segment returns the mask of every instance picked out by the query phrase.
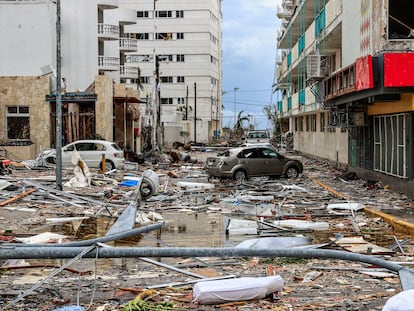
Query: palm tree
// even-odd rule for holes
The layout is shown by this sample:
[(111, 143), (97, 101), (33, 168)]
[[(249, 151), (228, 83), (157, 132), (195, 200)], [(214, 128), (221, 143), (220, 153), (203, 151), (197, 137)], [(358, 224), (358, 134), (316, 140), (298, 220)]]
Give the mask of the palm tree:
[(233, 132), (234, 139), (237, 140), (242, 139), (240, 138), (244, 135), (244, 131), (248, 128), (245, 126), (244, 125), (244, 121), (248, 121), (250, 120), (249, 116), (242, 116), (242, 113), (245, 111), (241, 111), (238, 113), (236, 125), (234, 125)]
[(272, 132), (275, 133), (277, 129), (278, 125), (277, 109), (275, 105), (271, 105), (264, 107), (263, 110), (264, 113), (271, 122), (272, 128)]

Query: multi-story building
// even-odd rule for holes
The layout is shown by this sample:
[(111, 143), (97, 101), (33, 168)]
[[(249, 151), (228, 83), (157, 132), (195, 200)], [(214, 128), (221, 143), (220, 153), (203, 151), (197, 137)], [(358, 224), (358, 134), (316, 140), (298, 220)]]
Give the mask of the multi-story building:
[(410, 1), (340, 0), (284, 0), (276, 15), (283, 21), (278, 36), (278, 47), (281, 56), (277, 71), (277, 89), (281, 92), (278, 104), (278, 115), (281, 121), (294, 136), (294, 149), (303, 153), (327, 159), (347, 167), (373, 179), (378, 178), (395, 189), (414, 195), (414, 144), (413, 139), (414, 97), (414, 27), (411, 16), (412, 11)]
[[(125, 70), (120, 60), (126, 51), (137, 48), (137, 40), (123, 37), (124, 26), (136, 22), (136, 11), (119, 8), (117, 0), (61, 0), (58, 13), (58, 1), (44, 0), (0, 0), (0, 39), (2, 43), (0, 54), (0, 118), (5, 121), (0, 128), (0, 141), (14, 145), (23, 140), (33, 144), (36, 151), (41, 147), (54, 147), (56, 140), (56, 92), (57, 50), (61, 57), (60, 65), (62, 80), (62, 132), (64, 142), (94, 137), (100, 137), (117, 142), (124, 147), (135, 151), (139, 149), (138, 140), (135, 134), (139, 118), (139, 95), (136, 89), (128, 89), (117, 80), (110, 78), (109, 73), (118, 72), (121, 77)], [(20, 121), (24, 123), (27, 132), (22, 133)], [(127, 70), (138, 72), (138, 68), (131, 66)], [(57, 30), (57, 15), (61, 21)], [(110, 49), (110, 43), (114, 43), (116, 49)], [(61, 41), (57, 40), (59, 31)]]
[(119, 81), (141, 88), (141, 100), (147, 103), (142, 110), (147, 112), (147, 117), (143, 119), (146, 125), (157, 125), (161, 130), (158, 143), (169, 145), (175, 142), (187, 142), (208, 143), (219, 136), (221, 128), (221, 30), (221, 0), (208, 0), (204, 1), (182, 0), (175, 1), (161, 0), (119, 0), (119, 7), (136, 11), (135, 24), (125, 26), (123, 36), (139, 41), (136, 51), (126, 52), (121, 62), (127, 69), (131, 66), (139, 68), (139, 73), (133, 77), (121, 77)]

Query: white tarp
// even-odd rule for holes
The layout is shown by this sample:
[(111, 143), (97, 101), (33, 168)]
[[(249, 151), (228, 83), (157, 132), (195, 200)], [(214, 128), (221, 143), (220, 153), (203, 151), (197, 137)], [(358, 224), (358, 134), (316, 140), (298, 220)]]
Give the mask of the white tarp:
[(283, 286), (283, 279), (279, 276), (269, 276), (265, 277), (248, 277), (232, 279), (199, 282), (194, 285), (193, 292), (193, 299), (195, 303), (202, 304), (218, 304), (228, 302), (258, 299), (262, 299), (271, 294), (282, 290)]

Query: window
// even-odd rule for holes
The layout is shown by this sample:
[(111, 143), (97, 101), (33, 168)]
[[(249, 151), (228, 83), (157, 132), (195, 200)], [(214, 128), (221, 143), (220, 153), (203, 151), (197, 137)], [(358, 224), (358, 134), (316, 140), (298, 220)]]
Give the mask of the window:
[(149, 40), (149, 33), (134, 33), (130, 36), (133, 38), (139, 40)]
[(399, 177), (406, 178), (408, 174), (407, 169), (407, 155), (408, 151), (407, 144), (407, 127), (409, 119), (407, 114), (396, 114), (398, 115), (375, 116), (373, 120), (374, 132), (374, 170), (387, 174)]
[(184, 83), (185, 81), (185, 80), (184, 76), (177, 76), (177, 83)]
[(142, 84), (150, 84), (151, 82), (151, 77), (147, 76), (143, 76), (139, 77), (139, 82)]
[[(388, 33), (388, 38), (390, 39), (413, 40), (414, 38), (412, 35), (412, 29), (414, 29), (414, 25), (412, 17), (412, 1), (406, 0), (389, 0)], [(369, 10), (369, 6), (368, 4), (366, 10), (368, 15)]]
[(183, 98), (177, 98), (177, 105), (184, 105), (185, 103), (185, 99)]
[(7, 119), (7, 139), (30, 139), (30, 123), (29, 106), (8, 106), (6, 115)]
[(260, 153), (262, 158), (277, 158), (277, 156), (276, 152), (270, 149), (260, 148), (259, 151)]
[(310, 131), (315, 132), (316, 132), (317, 125), (315, 124), (317, 124), (316, 119), (316, 114), (312, 114), (310, 117)]
[(216, 58), (213, 56), (212, 55), (210, 60), (212, 62), (210, 63), (217, 64), (217, 58)]
[(182, 10), (178, 11), (176, 11), (176, 18), (183, 18), (184, 16), (184, 11)]
[(298, 120), (298, 131), (303, 131), (303, 117), (299, 117), (297, 118)]
[(173, 61), (173, 55), (158, 55), (157, 57), (159, 61), (165, 61), (163, 62)]
[(163, 18), (171, 18), (172, 16), (172, 11), (157, 11), (156, 13), (156, 17)]
[(212, 34), (210, 34), (210, 39), (213, 44), (217, 44), (217, 38)]
[(325, 113), (323, 112), (321, 112), (320, 117), (320, 132), (324, 132), (325, 130)]
[(159, 40), (170, 40), (172, 37), (172, 33), (156, 33), (156, 39)]
[(256, 148), (248, 148), (250, 149), (246, 149), (242, 151), (241, 151), (238, 157), (241, 158), (259, 158)]
[(183, 54), (180, 54), (176, 55), (176, 61), (179, 62), (184, 62), (185, 57), (184, 56)]
[(171, 76), (163, 76), (165, 77), (160, 77), (160, 82), (165, 83), (173, 83), (173, 77)]
[(179, 40), (183, 40), (184, 38), (184, 33), (181, 32), (176, 34), (176, 39)]
[(137, 18), (148, 18), (149, 16), (149, 12), (147, 11), (137, 11)]
[(161, 98), (160, 103), (163, 105), (169, 104), (172, 105), (173, 103), (173, 98)]
[(125, 55), (125, 63), (135, 63), (148, 62), (152, 62), (153, 60), (153, 59), (152, 55), (140, 55), (134, 54), (136, 55), (131, 54), (133, 55)]

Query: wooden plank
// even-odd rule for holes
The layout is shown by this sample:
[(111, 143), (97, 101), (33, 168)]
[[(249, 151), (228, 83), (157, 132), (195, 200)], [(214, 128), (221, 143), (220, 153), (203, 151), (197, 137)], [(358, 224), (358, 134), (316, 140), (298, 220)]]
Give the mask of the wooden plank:
[(0, 206), (4, 206), (28, 195), (37, 190), (33, 188), (32, 188), (15, 196), (4, 201), (0, 202)]

